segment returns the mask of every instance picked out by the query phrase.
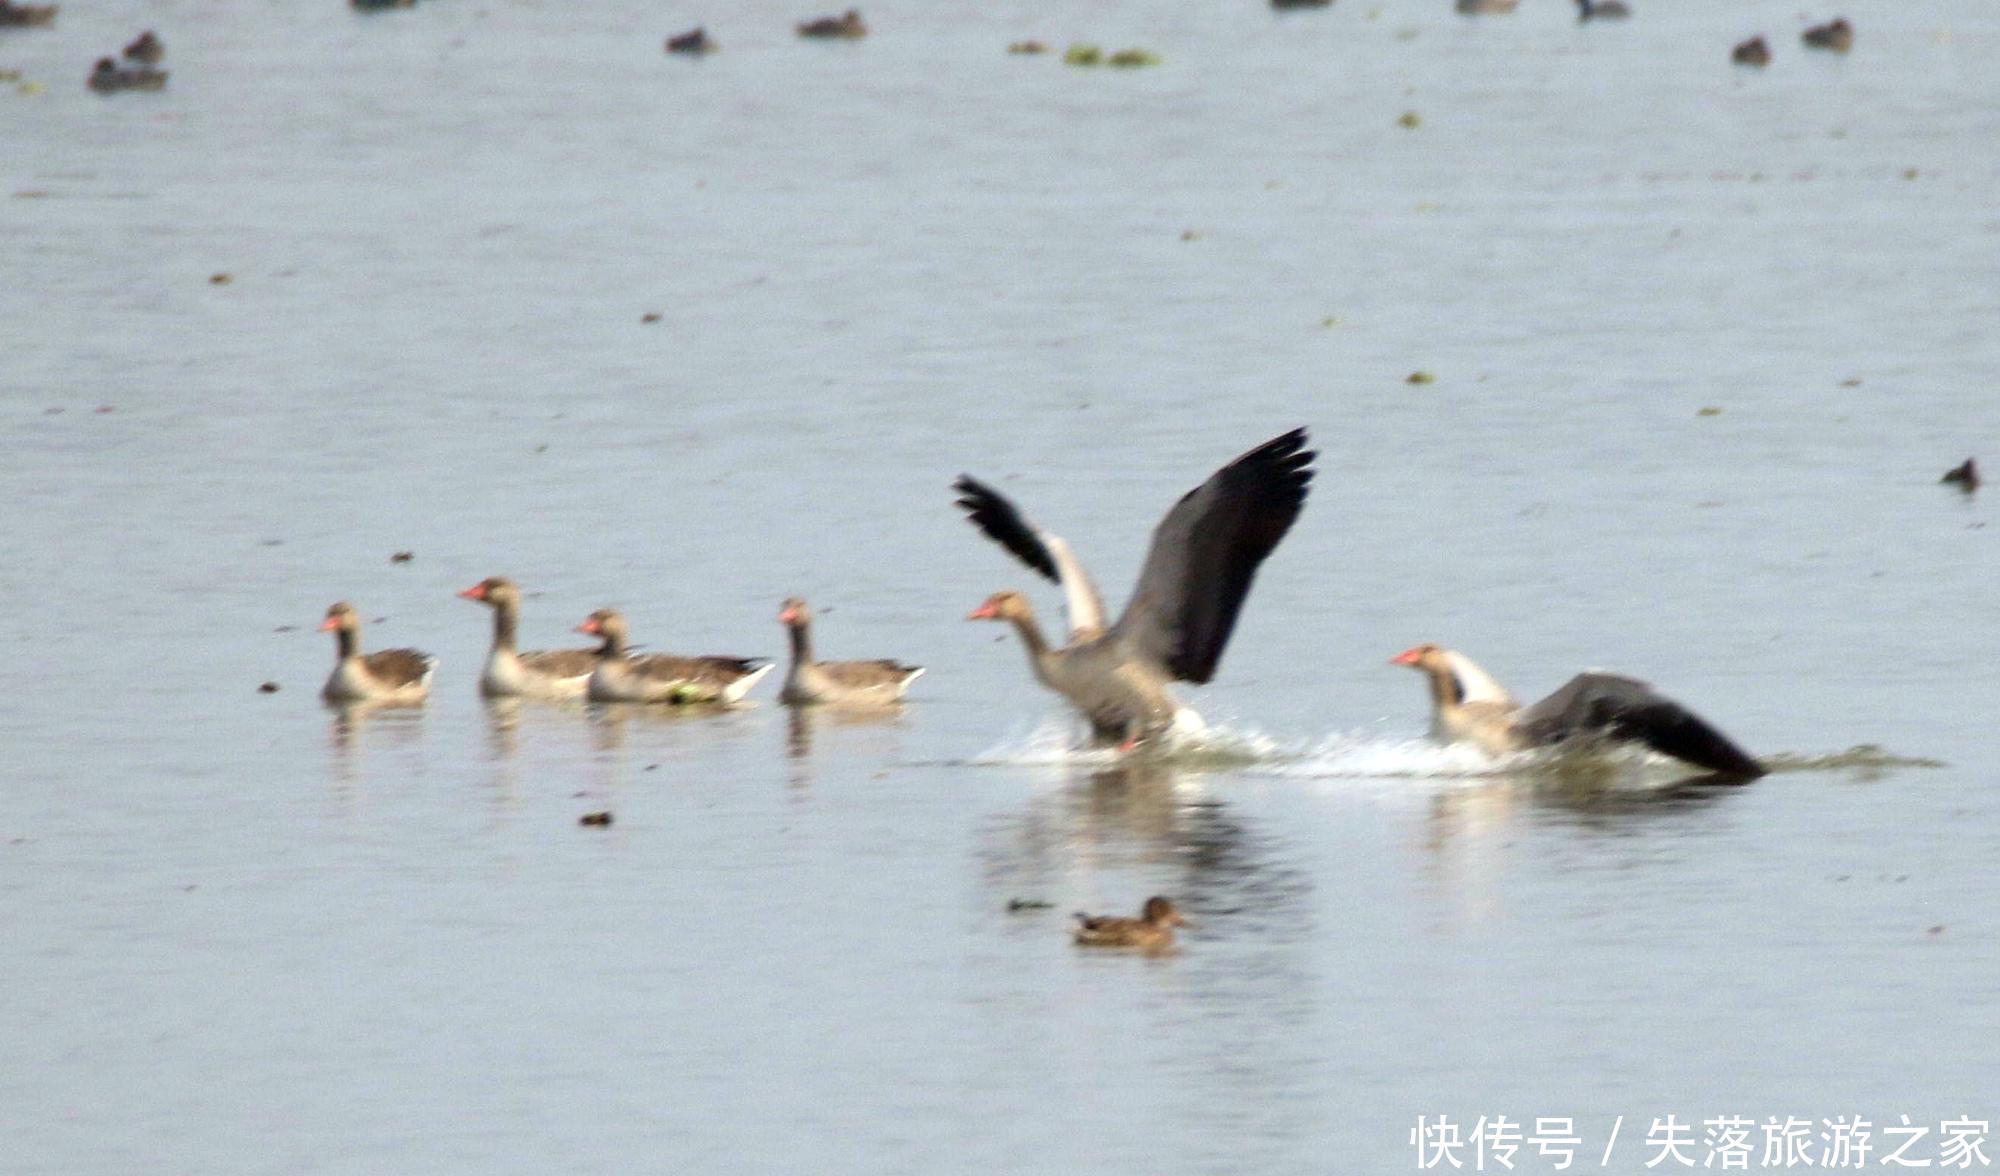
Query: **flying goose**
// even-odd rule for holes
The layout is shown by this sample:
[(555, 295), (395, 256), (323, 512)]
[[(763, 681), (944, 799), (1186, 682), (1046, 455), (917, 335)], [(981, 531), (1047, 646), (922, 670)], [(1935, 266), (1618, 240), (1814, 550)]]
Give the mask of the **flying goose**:
[(1391, 664), (1410, 666), (1428, 675), (1433, 701), (1433, 736), (1445, 742), (1472, 742), (1492, 754), (1559, 745), (1576, 739), (1643, 744), (1652, 750), (1721, 775), (1749, 779), (1764, 775), (1767, 769), (1706, 721), (1637, 679), (1601, 672), (1582, 672), (1545, 699), (1524, 708), (1486, 672), (1462, 653), (1426, 642), (1392, 657)]
[(520, 594), (514, 582), (504, 576), (492, 576), (457, 593), (460, 597), (484, 603), (492, 609), (494, 617), (493, 642), (480, 679), (480, 692), (489, 698), (526, 697), (549, 699), (582, 698), (597, 659), (595, 651), (587, 649), (517, 651), (516, 640)]
[(1199, 722), (1168, 690), (1171, 682), (1207, 683), (1213, 677), (1255, 573), (1299, 516), (1313, 475), (1305, 428), (1275, 438), (1237, 458), (1179, 500), (1156, 527), (1148, 554), (1123, 616), (1108, 627), (1098, 590), (1062, 538), (1036, 527), (995, 490), (963, 474), (954, 485), (970, 521), (1024, 564), (1063, 587), (1070, 629), (1068, 642), (1055, 648), (1046, 641), (1025, 598), (1013, 590), (996, 592), (967, 618), (1011, 622), (1022, 639), (1036, 678), (1084, 712), (1099, 739), (1120, 741), (1127, 749), (1184, 721)]

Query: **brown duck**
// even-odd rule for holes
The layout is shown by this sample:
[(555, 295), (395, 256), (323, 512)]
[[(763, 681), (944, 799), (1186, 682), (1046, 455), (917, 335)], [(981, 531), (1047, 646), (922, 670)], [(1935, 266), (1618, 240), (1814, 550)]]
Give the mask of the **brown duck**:
[(459, 597), (484, 603), (494, 612), (493, 642), (481, 675), (480, 691), (489, 698), (520, 697), (550, 699), (582, 698), (598, 658), (594, 649), (535, 650), (522, 652), (516, 648), (520, 593), (514, 582), (504, 576), (493, 576), (458, 592)]
[(321, 693), (329, 703), (369, 702), (410, 705), (424, 702), (438, 660), (425, 652), (409, 648), (388, 649), (365, 655), (358, 652), (360, 622), (355, 609), (344, 600), (329, 607), (319, 630), (336, 633), (337, 662)]
[(721, 656), (631, 655), (627, 649), (627, 624), (617, 609), (598, 609), (577, 626), (577, 631), (602, 638), (585, 693), (591, 701), (682, 704), (738, 702), (772, 667), (768, 660)]
[(778, 698), (789, 705), (835, 704), (860, 705), (885, 705), (899, 702), (910, 684), (924, 672), (923, 668), (889, 660), (815, 661), (810, 631), (812, 617), (804, 600), (794, 597), (783, 602), (777, 620), (789, 630), (792, 660)]
[(1175, 927), (1192, 925), (1175, 907), (1171, 900), (1162, 896), (1153, 896), (1147, 900), (1139, 917), (1093, 916), (1078, 911), (1075, 915), (1074, 939), (1078, 945), (1098, 947), (1129, 947), (1156, 951), (1173, 945)]

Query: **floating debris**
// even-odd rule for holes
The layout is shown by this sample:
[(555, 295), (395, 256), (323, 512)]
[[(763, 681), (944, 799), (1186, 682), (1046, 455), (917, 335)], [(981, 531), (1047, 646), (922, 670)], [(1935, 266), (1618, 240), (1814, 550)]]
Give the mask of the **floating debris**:
[(583, 814), (579, 819), (579, 824), (583, 826), (603, 827), (613, 825), (615, 816), (609, 811), (601, 811)]
[(1719, 406), (1703, 406), (1697, 410), (1697, 417), (1712, 417), (1721, 415), (1724, 409)]
[(1199, 231), (1190, 228), (1182, 231), (1180, 238), (1183, 242), (1190, 242), (1197, 241), (1205, 235)]
[(396, 552), (391, 555), (390, 560), (392, 564), (406, 564), (412, 562), (414, 558), (414, 552), (405, 550)]
[(857, 9), (849, 9), (837, 17), (822, 17), (800, 22), (796, 27), (799, 37), (811, 39), (860, 39), (867, 35), (868, 29)]
[(1405, 383), (1411, 385), (1428, 385), (1434, 383), (1436, 379), (1434, 374), (1426, 370), (1418, 370), (1410, 373), (1405, 379)]
[(1910, 167), (1903, 170), (1902, 174), (1902, 178), (1907, 181), (1912, 181), (1918, 179), (1920, 175), (1919, 169), (1915, 167)]
[(230, 285), (233, 281), (233, 275), (227, 272), (217, 272), (211, 274), (208, 279), (209, 284), (217, 286)]
[(1768, 65), (1771, 59), (1771, 53), (1765, 40), (1759, 35), (1739, 43), (1732, 48), (1731, 59), (1734, 63), (1761, 68)]
[(1407, 129), (1414, 129), (1420, 127), (1422, 122), (1421, 116), (1416, 111), (1405, 111), (1397, 120), (1397, 125)]
[(1010, 913), (1016, 913), (1052, 909), (1054, 904), (1046, 900), (1018, 897), (1009, 900), (1005, 909)]
[(1087, 67), (1101, 64), (1103, 54), (1100, 48), (1094, 44), (1082, 43), (1074, 43), (1069, 46), (1062, 57), (1065, 65)]
[(1946, 472), (1940, 479), (1941, 484), (1957, 485), (1965, 494), (1971, 494), (1979, 488), (1981, 481), (1975, 458), (1968, 457), (1964, 462)]
[(52, 25), (58, 9), (58, 5), (15, 5), (9, 0), (0, 0), (0, 27), (47, 27)]
[(152, 30), (146, 30), (123, 48), (122, 55), (125, 59), (146, 65), (156, 65), (164, 56), (164, 44)]
[(1041, 55), (1049, 52), (1049, 46), (1042, 41), (1030, 39), (1011, 43), (1008, 47), (1008, 53), (1016, 55)]
[(705, 27), (699, 26), (691, 30), (668, 38), (665, 43), (665, 51), (669, 53), (700, 56), (713, 52), (720, 46), (706, 32)]
[(1594, 20), (1625, 19), (1630, 17), (1631, 11), (1628, 5), (1621, 0), (1577, 0), (1580, 23)]
[(663, 315), (659, 312), (647, 312), (641, 315), (641, 324), (655, 324), (662, 321)]
[(1106, 64), (1115, 68), (1142, 68), (1161, 64), (1162, 58), (1158, 54), (1146, 49), (1136, 47), (1119, 50), (1106, 57)]
[(260, 693), (269, 694), (277, 693), (281, 688), (280, 684), (275, 681), (264, 681), (257, 688)]
[(98, 59), (87, 81), (87, 87), (95, 92), (108, 94), (127, 90), (144, 91), (157, 91), (163, 88), (168, 78), (167, 71), (147, 66), (120, 68), (112, 58), (105, 57)]
[(410, 8), (415, 6), (415, 0), (350, 0), (351, 6), (358, 11), (380, 11), (404, 8)]
[(1270, 0), (1270, 6), (1276, 10), (1317, 9), (1330, 7), (1332, 0)]
[(1806, 29), (1801, 35), (1802, 43), (1809, 48), (1819, 49), (1844, 54), (1851, 49), (1853, 42), (1853, 28), (1845, 18), (1837, 18), (1831, 22)]

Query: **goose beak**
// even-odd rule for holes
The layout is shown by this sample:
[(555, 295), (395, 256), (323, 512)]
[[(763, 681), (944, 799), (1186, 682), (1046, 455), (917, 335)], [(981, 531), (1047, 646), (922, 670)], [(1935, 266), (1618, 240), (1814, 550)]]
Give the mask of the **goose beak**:
[(778, 615), (778, 620), (781, 624), (788, 625), (796, 623), (798, 619), (798, 613), (796, 609), (786, 608), (781, 611)]
[(590, 635), (596, 635), (600, 633), (600, 627), (598, 621), (594, 618), (587, 618), (575, 627), (574, 632)]
[(462, 598), (478, 601), (483, 601), (487, 595), (484, 583), (480, 583), (459, 591), (456, 595)]
[(966, 620), (997, 619), (998, 614), (993, 604), (989, 601), (982, 604), (967, 614)]
[(1421, 655), (1417, 648), (1411, 648), (1400, 653), (1391, 658), (1388, 664), (1411, 666), (1416, 665)]
[(318, 627), (318, 631), (332, 631), (338, 627), (337, 621), (332, 617), (326, 617)]

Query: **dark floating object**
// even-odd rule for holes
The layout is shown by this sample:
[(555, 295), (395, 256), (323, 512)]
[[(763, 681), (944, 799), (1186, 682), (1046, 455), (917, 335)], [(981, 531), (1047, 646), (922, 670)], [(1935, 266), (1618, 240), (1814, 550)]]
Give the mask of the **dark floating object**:
[(47, 27), (52, 25), (58, 9), (58, 5), (16, 5), (7, 0), (0, 0), (0, 27)]
[(1011, 43), (1008, 48), (1009, 54), (1022, 55), (1041, 55), (1049, 52), (1049, 46), (1042, 41), (1030, 39)]
[(1731, 53), (1732, 62), (1761, 68), (1768, 65), (1771, 59), (1770, 50), (1762, 35), (1753, 37), (1734, 46)]
[(1045, 900), (1018, 897), (1009, 900), (1006, 909), (1009, 913), (1018, 913), (1028, 911), (1051, 909), (1053, 904)]
[(1632, 14), (1629, 6), (1620, 0), (1577, 0), (1580, 22), (1609, 19), (1626, 19)]
[(662, 321), (663, 315), (659, 312), (644, 312), (641, 317), (642, 324), (655, 324)]
[(258, 690), (260, 693), (269, 694), (278, 693), (281, 687), (279, 683), (275, 681), (265, 681), (259, 685)]
[(233, 276), (227, 272), (217, 272), (210, 275), (208, 280), (211, 285), (221, 286), (233, 283)]
[(829, 16), (816, 18), (798, 23), (796, 27), (799, 36), (811, 39), (860, 39), (867, 35), (868, 29), (857, 9), (849, 9), (837, 17)]
[(1806, 29), (1801, 35), (1801, 40), (1807, 47), (1827, 50), (1838, 53), (1846, 53), (1851, 49), (1853, 42), (1853, 28), (1845, 18), (1837, 18), (1831, 22)]
[(1458, 13), (1468, 15), (1499, 15), (1512, 13), (1517, 6), (1519, 0), (1456, 0), (1455, 7)]
[(1270, 6), (1276, 10), (1285, 10), (1323, 8), (1330, 7), (1332, 0), (1270, 0)]
[(124, 48), (122, 54), (125, 59), (145, 65), (156, 65), (164, 56), (164, 44), (152, 30), (146, 30)]
[(586, 826), (605, 827), (613, 824), (615, 819), (613, 813), (609, 811), (596, 812), (583, 814), (579, 819), (579, 825)]
[(1955, 485), (1968, 494), (1978, 490), (1981, 481), (1975, 458), (1968, 457), (1963, 463), (1947, 471), (1940, 480), (1941, 484)]
[(155, 91), (164, 88), (168, 75), (166, 71), (146, 66), (122, 68), (110, 57), (99, 58), (87, 81), (88, 88), (99, 93), (111, 93), (126, 90)]
[(414, 558), (414, 553), (406, 550), (393, 553), (390, 558), (392, 564), (404, 564), (412, 562)]
[(381, 11), (402, 8), (410, 8), (415, 6), (415, 0), (350, 0), (352, 8), (359, 11)]
[(1170, 947), (1174, 939), (1174, 927), (1192, 925), (1178, 911), (1170, 900), (1163, 896), (1153, 896), (1147, 900), (1139, 917), (1090, 916), (1082, 912), (1076, 912), (1075, 943), (1084, 946), (1113, 947), (1132, 947), (1154, 950)]
[(1635, 743), (1738, 782), (1764, 776), (1767, 769), (1703, 719), (1637, 679), (1600, 672), (1581, 673), (1545, 699), (1524, 707), (1469, 657), (1428, 642), (1403, 651), (1390, 661), (1422, 671), (1430, 682), (1433, 706), (1433, 736), (1443, 741), (1473, 743), (1491, 754), (1593, 741)]
[(705, 27), (697, 27), (691, 30), (668, 38), (665, 43), (665, 52), (689, 55), (702, 55), (713, 52), (719, 47), (716, 41), (706, 33)]

